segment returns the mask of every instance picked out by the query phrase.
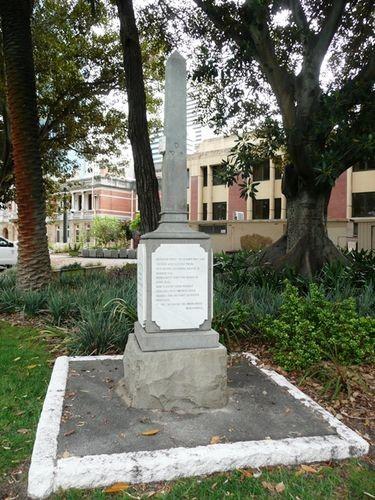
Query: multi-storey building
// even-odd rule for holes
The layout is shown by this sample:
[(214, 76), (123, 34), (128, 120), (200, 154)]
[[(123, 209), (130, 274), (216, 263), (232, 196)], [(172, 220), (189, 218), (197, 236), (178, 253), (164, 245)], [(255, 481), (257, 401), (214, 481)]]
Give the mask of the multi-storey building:
[[(270, 237), (275, 240), (282, 234), (285, 225), (287, 205), (286, 200), (281, 191), (281, 170), (272, 161), (265, 159), (263, 164), (253, 171), (253, 181), (258, 183), (256, 200), (240, 198), (240, 188), (237, 184), (227, 187), (222, 180), (220, 174), (222, 160), (227, 157), (234, 142), (234, 137), (219, 137), (205, 140), (201, 143), (196, 152), (188, 156), (188, 179), (187, 200), (190, 220), (193, 225), (213, 234), (214, 249), (234, 250), (239, 248), (240, 235), (255, 233)], [(333, 188), (328, 209), (328, 229), (330, 237), (338, 245), (347, 246), (348, 242), (358, 242), (358, 248), (375, 248), (375, 164), (364, 163), (348, 170), (341, 175)]]
[[(137, 199), (134, 181), (103, 175), (96, 175), (69, 181), (66, 185), (66, 190), (60, 194), (61, 204), (55, 215), (47, 218), (47, 227), (49, 244), (64, 243), (64, 204), (67, 224), (66, 229), (67, 243), (81, 242), (83, 237), (89, 237), (92, 220), (96, 216), (114, 216), (123, 220), (132, 220), (137, 210)], [(13, 202), (4, 210), (0, 211), (0, 234), (12, 240), (17, 240), (17, 205)]]
[[(241, 198), (239, 185), (235, 184), (229, 188), (223, 183), (219, 174), (222, 160), (227, 157), (234, 142), (234, 137), (217, 137), (202, 141), (194, 153), (188, 155), (187, 168), (187, 201), (190, 223), (194, 227), (211, 233), (215, 251), (232, 251), (240, 248), (240, 237), (246, 234), (258, 234), (269, 237), (274, 241), (280, 237), (285, 229), (287, 210), (286, 200), (281, 191), (281, 173), (277, 165), (266, 159), (263, 164), (253, 171), (253, 180), (258, 183), (256, 200)], [(335, 244), (343, 246), (355, 246), (366, 249), (375, 248), (375, 164), (364, 163), (348, 170), (341, 175), (333, 188), (328, 210), (328, 233)], [(67, 182), (68, 209), (67, 214), (67, 236), (70, 243), (80, 241), (89, 231), (93, 217), (97, 215), (110, 215), (125, 219), (132, 219), (137, 211), (137, 199), (134, 181), (102, 175), (95, 175)], [(12, 240), (17, 240), (17, 213), (15, 203), (11, 203), (6, 211), (0, 211), (0, 234)], [(48, 219), (48, 233), (50, 244), (63, 243), (63, 214), (61, 208), (55, 218)]]

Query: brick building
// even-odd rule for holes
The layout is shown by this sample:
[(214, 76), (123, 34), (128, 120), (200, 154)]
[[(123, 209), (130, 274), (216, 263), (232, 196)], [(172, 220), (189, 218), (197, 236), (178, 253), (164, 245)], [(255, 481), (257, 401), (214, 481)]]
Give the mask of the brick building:
[[(137, 210), (137, 199), (134, 181), (109, 176), (101, 174), (69, 181), (66, 186), (67, 243), (77, 243), (84, 238), (88, 239), (92, 221), (95, 216), (114, 216), (122, 220), (132, 220)], [(6, 209), (0, 211), (0, 234), (11, 240), (17, 240), (17, 206), (13, 201)], [(49, 243), (53, 245), (63, 243), (63, 210), (61, 205), (55, 216), (47, 218), (47, 228)]]
[[(272, 161), (267, 160), (253, 172), (253, 181), (258, 182), (256, 200), (240, 198), (240, 189), (238, 185), (227, 187), (220, 178), (221, 161), (227, 157), (234, 142), (234, 137), (218, 137), (202, 141), (196, 152), (188, 156), (188, 181), (187, 198), (189, 217), (192, 225), (213, 234), (214, 249), (235, 250), (239, 248), (240, 235), (255, 233), (270, 237), (274, 240), (281, 236), (286, 219), (286, 199), (281, 192), (281, 172)], [(344, 246), (353, 241), (358, 243), (358, 248), (375, 248), (375, 164), (363, 164), (349, 169), (340, 176), (333, 188), (328, 209), (328, 225), (329, 235), (336, 244)]]
[[(234, 137), (216, 137), (202, 141), (194, 153), (188, 155), (187, 168), (187, 201), (190, 223), (195, 228), (211, 233), (215, 251), (230, 251), (240, 249), (240, 236), (254, 233), (269, 237), (274, 241), (281, 236), (285, 228), (287, 207), (285, 198), (281, 192), (281, 172), (272, 161), (267, 160), (253, 172), (253, 181), (258, 182), (256, 200), (241, 198), (239, 185), (228, 187), (222, 183), (219, 174), (221, 161), (227, 157), (234, 142)], [(375, 164), (361, 164), (344, 172), (337, 181), (333, 189), (328, 209), (328, 233), (334, 243), (344, 247), (355, 244), (359, 249), (375, 248)], [(68, 192), (68, 239), (70, 243), (81, 241), (84, 234), (88, 234), (94, 215), (109, 215), (124, 219), (132, 219), (137, 211), (137, 199), (134, 181), (103, 175), (96, 175), (71, 181), (67, 184)], [(0, 211), (0, 234), (12, 240), (17, 240), (17, 213), (15, 203), (11, 203), (7, 209)], [(48, 235), (50, 244), (62, 243), (63, 235), (63, 216), (61, 212), (53, 219), (48, 219)]]

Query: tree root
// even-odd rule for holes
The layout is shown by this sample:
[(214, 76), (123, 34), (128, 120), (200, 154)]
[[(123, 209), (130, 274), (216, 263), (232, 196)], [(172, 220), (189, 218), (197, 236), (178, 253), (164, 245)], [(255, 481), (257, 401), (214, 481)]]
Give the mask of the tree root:
[(290, 268), (294, 270), (304, 277), (311, 278), (323, 268), (324, 264), (336, 261), (346, 262), (346, 258), (331, 241), (327, 236), (318, 241), (314, 241), (307, 233), (287, 252), (287, 236), (284, 235), (272, 245), (264, 250), (259, 261), (262, 265), (271, 267), (276, 270)]

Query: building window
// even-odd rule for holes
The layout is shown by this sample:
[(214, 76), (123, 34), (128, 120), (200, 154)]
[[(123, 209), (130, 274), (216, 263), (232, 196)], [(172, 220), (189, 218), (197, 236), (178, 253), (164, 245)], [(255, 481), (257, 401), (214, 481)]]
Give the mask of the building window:
[(364, 193), (353, 193), (352, 198), (352, 217), (375, 217), (375, 192), (366, 192)]
[(225, 225), (200, 225), (199, 227), (199, 231), (202, 232), (209, 234), (227, 234), (227, 226)]
[(282, 175), (282, 163), (281, 158), (277, 157), (279, 158), (274, 159), (273, 162), (275, 169), (275, 179), (281, 179)]
[(77, 243), (79, 242), (79, 238), (80, 234), (79, 226), (77, 226), (79, 225), (75, 226), (75, 242)]
[(203, 186), (206, 187), (207, 185), (207, 166), (203, 167), (201, 167), (203, 179)]
[(186, 186), (188, 190), (190, 187), (190, 171), (191, 170), (187, 169), (187, 186)]
[(253, 167), (253, 180), (256, 181), (260, 181), (269, 180), (270, 176), (270, 168), (269, 161), (270, 160), (266, 159), (256, 166)]
[(56, 229), (56, 243), (60, 243), (60, 226), (57, 226)]
[(203, 209), (202, 220), (207, 220), (207, 203), (203, 203)]
[(225, 174), (226, 170), (224, 166), (222, 165), (214, 165), (213, 167), (212, 165), (213, 178), (212, 176), (213, 181), (213, 185), (225, 185), (225, 182), (222, 177)]
[(81, 211), (82, 209), (82, 195), (80, 195), (82, 194), (78, 195), (78, 211)]
[(91, 228), (90, 224), (87, 224), (86, 227), (86, 242), (88, 243), (90, 242), (91, 234)]
[(90, 192), (88, 195), (88, 210), (92, 210), (92, 195)]
[(225, 202), (214, 202), (212, 205), (213, 220), (226, 220), (227, 216), (227, 203)]
[(274, 218), (277, 219), (281, 219), (281, 198), (275, 198), (274, 211)]
[(361, 171), (374, 170), (375, 168), (375, 159), (371, 159), (373, 160), (369, 160), (363, 161), (358, 163), (353, 166), (353, 170), (354, 172)]
[(187, 213), (187, 217), (189, 221), (189, 204), (187, 204), (187, 210), (186, 208)]
[(256, 199), (254, 200), (253, 201), (253, 219), (269, 219), (269, 199)]

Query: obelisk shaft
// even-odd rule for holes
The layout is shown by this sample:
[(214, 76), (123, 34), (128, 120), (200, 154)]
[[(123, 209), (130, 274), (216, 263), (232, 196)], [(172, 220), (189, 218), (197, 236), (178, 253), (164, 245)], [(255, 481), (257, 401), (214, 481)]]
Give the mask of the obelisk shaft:
[(166, 64), (165, 100), (164, 109), (164, 124), (165, 150), (163, 159), (162, 176), (162, 213), (161, 222), (186, 222), (187, 218), (186, 195), (186, 181), (187, 177), (186, 158), (186, 61), (176, 49), (169, 57)]

